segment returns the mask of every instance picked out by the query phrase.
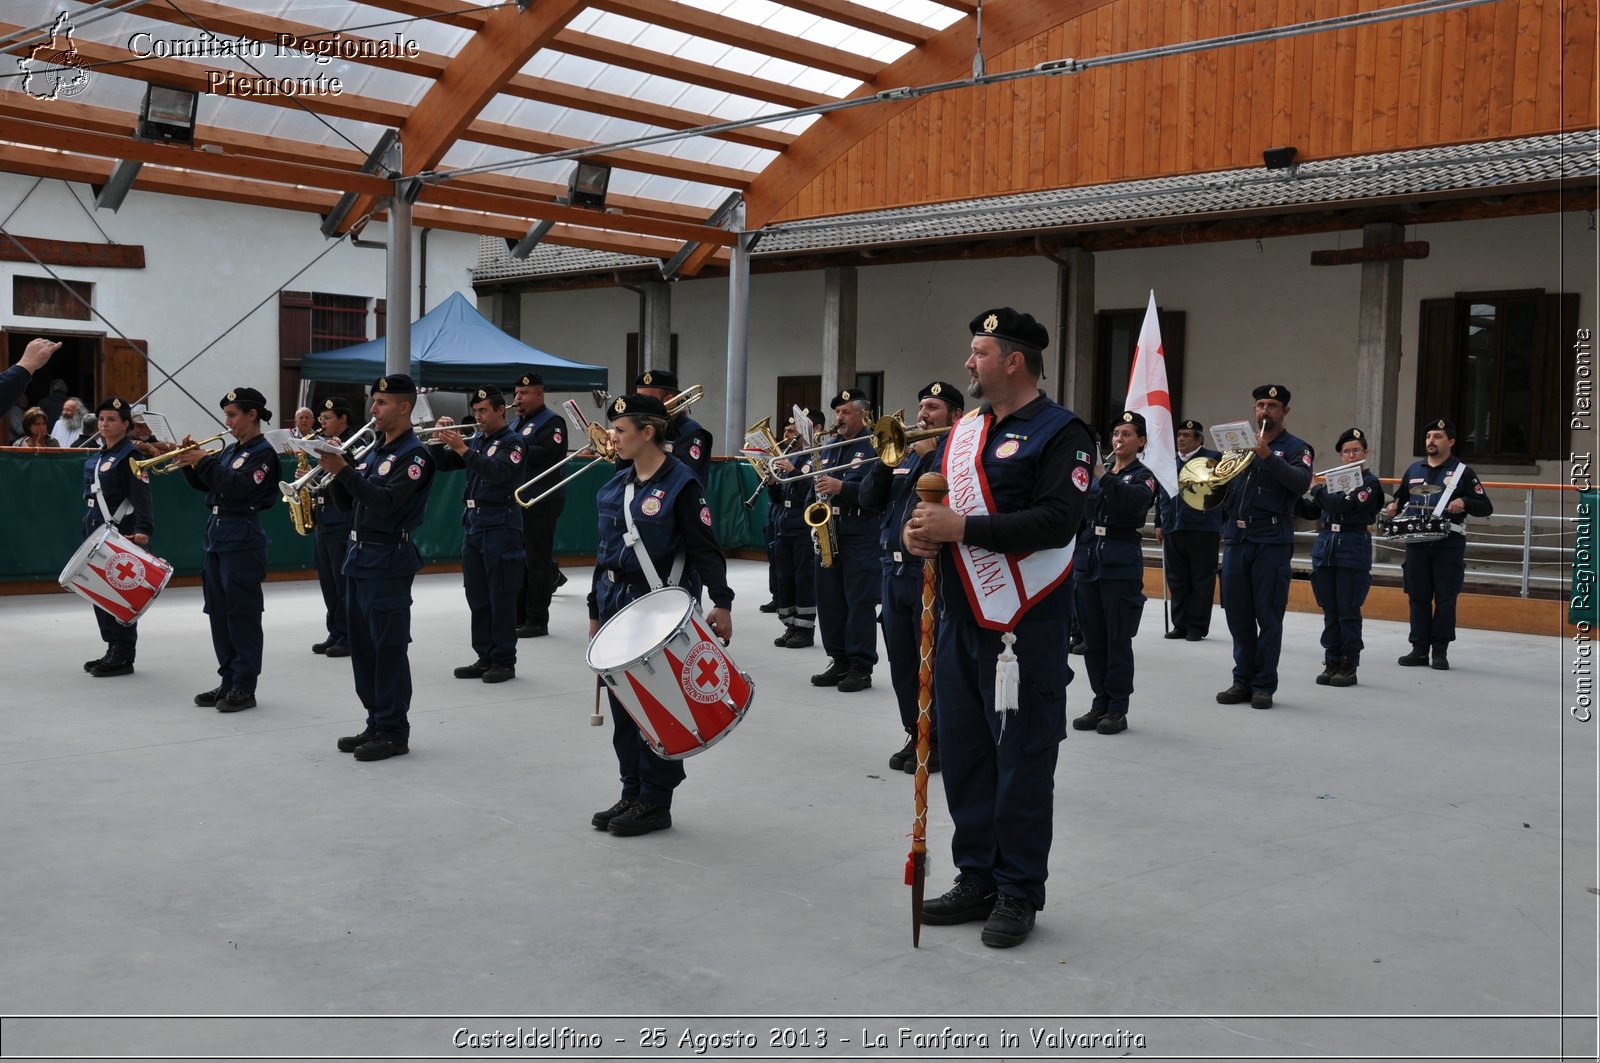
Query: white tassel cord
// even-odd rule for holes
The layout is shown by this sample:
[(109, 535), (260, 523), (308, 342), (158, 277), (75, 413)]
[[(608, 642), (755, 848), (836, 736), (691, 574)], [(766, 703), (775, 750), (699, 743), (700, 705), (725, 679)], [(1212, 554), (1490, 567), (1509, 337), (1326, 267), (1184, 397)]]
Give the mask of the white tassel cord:
[(1002, 648), (997, 660), (995, 679), (995, 712), (1003, 714), (1018, 710), (1019, 676), (1017, 658), (1013, 649), (1016, 639), (1014, 633), (1008, 631), (1002, 634)]

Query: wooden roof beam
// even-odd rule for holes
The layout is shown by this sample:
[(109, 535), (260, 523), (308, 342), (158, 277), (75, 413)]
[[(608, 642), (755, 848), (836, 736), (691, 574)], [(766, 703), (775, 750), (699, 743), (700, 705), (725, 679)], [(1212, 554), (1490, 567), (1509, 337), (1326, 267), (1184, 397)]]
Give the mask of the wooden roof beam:
[(603, 64), (624, 68), (751, 99), (774, 103), (786, 108), (810, 107), (833, 100), (832, 96), (787, 85), (781, 82), (729, 72), (715, 66), (682, 59), (652, 50), (610, 41), (603, 38), (567, 29), (557, 35), (551, 46), (555, 50)]
[[(489, 9), (475, 9), (456, 0), (361, 0), (368, 6), (391, 11), (418, 18), (424, 18), (472, 31), (480, 29), (488, 20), (491, 13)], [(935, 0), (942, 3), (946, 0)]]
[(918, 23), (873, 10), (849, 0), (777, 0), (784, 6), (823, 17), (838, 23), (871, 32), (912, 45), (919, 45), (933, 34), (932, 30)]

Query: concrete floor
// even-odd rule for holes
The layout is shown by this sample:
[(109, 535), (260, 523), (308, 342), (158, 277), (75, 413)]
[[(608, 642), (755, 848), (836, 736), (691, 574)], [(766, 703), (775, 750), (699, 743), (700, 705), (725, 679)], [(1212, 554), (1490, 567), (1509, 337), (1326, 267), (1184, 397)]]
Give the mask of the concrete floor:
[[(499, 687), (452, 679), (451, 666), (471, 661), (459, 578), (432, 575), (416, 581), (412, 755), (366, 766), (334, 750), (334, 739), (361, 727), (347, 663), (307, 652), (323, 633), (315, 583), (268, 585), (267, 662), (256, 710), (228, 716), (189, 703), (215, 680), (199, 589), (169, 589), (144, 622), (136, 677), (89, 679), (79, 663), (101, 652), (87, 605), (67, 594), (0, 599), (10, 698), (0, 742), (0, 796), (7, 814), (0, 886), (0, 1010), (10, 1016), (191, 1016), (163, 1019), (8, 1018), (4, 1055), (459, 1055), (455, 1033), (560, 1026), (607, 1033), (605, 1054), (690, 1055), (679, 1034), (757, 1031), (766, 1057), (940, 1055), (896, 1036), (897, 1027), (988, 1034), (967, 1056), (1073, 1055), (1076, 1049), (1031, 1049), (1030, 1026), (1121, 1037), (1085, 1054), (1214, 1058), (1480, 1056), (1595, 1057), (1594, 1023), (1558, 1019), (1595, 1011), (1596, 727), (1569, 720), (1561, 684), (1574, 648), (1552, 638), (1464, 631), (1449, 673), (1396, 668), (1403, 627), (1369, 621), (1367, 663), (1355, 690), (1318, 687), (1320, 617), (1289, 614), (1277, 709), (1217, 706), (1211, 695), (1229, 683), (1230, 649), (1221, 615), (1205, 643), (1163, 642), (1160, 602), (1145, 609), (1131, 730), (1119, 736), (1074, 733), (1061, 750), (1049, 905), (1024, 948), (987, 950), (976, 926), (926, 927), (914, 951), (903, 871), (912, 816), (912, 778), (886, 769), (899, 735), (885, 668), (864, 694), (813, 691), (823, 652), (774, 649), (761, 564), (733, 562), (737, 662), (755, 677), (756, 703), (736, 734), (689, 764), (669, 832), (626, 840), (591, 830), (588, 816), (617, 796), (608, 729), (589, 726), (593, 678), (584, 665), (583, 571), (556, 597), (551, 638), (523, 643), (519, 678)], [(930, 805), (930, 896), (948, 884), (950, 821), (937, 784)], [(768, 1043), (769, 1027), (804, 1025), (813, 1047)], [(663, 1025), (667, 1047), (642, 1051), (639, 1029)], [(1084, 710), (1087, 682), (1080, 669), (1068, 710)], [(862, 1033), (885, 1035), (889, 1047), (862, 1051)], [(1000, 1026), (1021, 1037), (1021, 1047), (999, 1048)], [(261, 1021), (201, 1016), (302, 1016)]]

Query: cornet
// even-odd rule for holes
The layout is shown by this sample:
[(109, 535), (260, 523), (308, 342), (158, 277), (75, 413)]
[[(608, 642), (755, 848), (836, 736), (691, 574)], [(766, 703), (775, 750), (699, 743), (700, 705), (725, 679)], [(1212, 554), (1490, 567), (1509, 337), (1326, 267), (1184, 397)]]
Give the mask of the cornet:
[[(147, 472), (154, 475), (162, 475), (178, 470), (181, 466), (167, 464), (173, 459), (182, 454), (199, 449), (204, 450), (207, 444), (219, 441), (230, 433), (224, 432), (184, 446), (180, 446), (148, 459), (130, 459), (129, 464), (135, 475), (141, 475)], [(220, 447), (214, 450), (205, 450), (209, 455), (218, 453), (225, 448)]]

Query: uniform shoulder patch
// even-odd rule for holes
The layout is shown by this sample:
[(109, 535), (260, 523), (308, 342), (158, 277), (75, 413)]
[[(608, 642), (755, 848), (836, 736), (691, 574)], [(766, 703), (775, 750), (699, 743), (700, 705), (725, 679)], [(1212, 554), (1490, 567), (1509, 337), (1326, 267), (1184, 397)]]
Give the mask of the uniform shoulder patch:
[(712, 517), (710, 509), (706, 506), (702, 505), (700, 512), (700, 519), (703, 524), (708, 527), (712, 527)]

